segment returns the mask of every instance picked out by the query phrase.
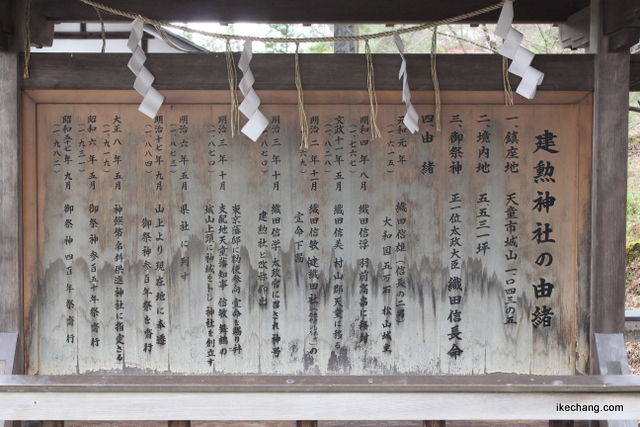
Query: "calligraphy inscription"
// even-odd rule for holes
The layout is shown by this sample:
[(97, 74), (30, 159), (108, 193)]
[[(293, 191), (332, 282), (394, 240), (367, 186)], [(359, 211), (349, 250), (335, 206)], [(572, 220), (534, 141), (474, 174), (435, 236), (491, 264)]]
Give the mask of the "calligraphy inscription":
[(577, 107), (570, 105), (497, 106), (493, 105), (444, 105), (441, 132), (436, 131), (431, 106), (417, 105), (420, 131), (412, 135), (402, 123), (403, 107), (381, 105), (378, 120), (383, 137), (372, 141), (368, 106), (307, 105), (310, 148), (301, 150), (296, 105), (266, 105), (261, 108), (271, 122), (257, 142), (231, 135), (228, 105), (165, 105), (154, 120), (145, 119), (132, 105), (59, 104), (42, 106), (38, 111), (39, 217), (40, 242), (37, 299), (28, 361), (32, 373), (147, 372), (234, 374), (475, 374), (498, 372), (573, 374), (574, 370), (575, 314), (577, 253)]

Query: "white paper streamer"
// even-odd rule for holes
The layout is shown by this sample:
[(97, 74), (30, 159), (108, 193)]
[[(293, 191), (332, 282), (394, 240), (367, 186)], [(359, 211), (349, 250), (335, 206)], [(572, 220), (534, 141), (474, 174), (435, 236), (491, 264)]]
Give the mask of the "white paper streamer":
[(403, 122), (407, 128), (412, 134), (418, 131), (418, 122), (419, 116), (410, 101), (411, 97), (406, 68), (406, 60), (404, 56), (404, 46), (399, 34), (394, 34), (393, 38), (402, 59), (401, 66), (399, 72), (399, 79), (402, 79), (403, 83), (403, 95), (402, 99), (406, 106), (407, 110), (404, 117)]
[(507, 2), (503, 4), (496, 28), (494, 34), (504, 39), (506, 38), (509, 31), (511, 27), (514, 16), (513, 2)]
[(146, 56), (140, 45), (143, 33), (144, 24), (141, 20), (137, 19), (133, 21), (131, 34), (126, 45), (132, 53), (132, 56), (128, 63), (128, 67), (136, 76), (133, 88), (144, 97), (144, 98), (138, 110), (144, 114), (153, 119), (156, 115), (164, 100), (164, 96), (151, 86), (155, 78), (143, 64), (146, 60)]
[(534, 56), (532, 52), (520, 46), (524, 35), (512, 27), (514, 15), (513, 2), (506, 2), (503, 6), (501, 12), (494, 34), (504, 39), (504, 43), (500, 50), (500, 54), (513, 60), (508, 72), (523, 77), (515, 92), (528, 99), (532, 99), (535, 95), (537, 86), (541, 84), (544, 78), (544, 74), (530, 65)]
[(244, 43), (244, 48), (237, 66), (243, 73), (243, 77), (239, 83), (239, 87), (244, 97), (243, 102), (239, 105), (239, 110), (248, 118), (248, 122), (243, 127), (241, 131), (255, 142), (258, 139), (269, 123), (266, 117), (260, 112), (259, 108), (261, 100), (253, 88), (255, 79), (249, 65), (252, 58), (252, 42), (249, 40)]

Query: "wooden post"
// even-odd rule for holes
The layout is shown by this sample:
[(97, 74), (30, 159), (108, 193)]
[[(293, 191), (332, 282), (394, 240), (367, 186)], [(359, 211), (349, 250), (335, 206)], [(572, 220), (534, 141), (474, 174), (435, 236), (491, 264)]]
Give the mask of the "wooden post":
[(613, 53), (608, 51), (608, 37), (603, 35), (602, 24), (603, 0), (591, 0), (591, 24), (590, 49), (596, 56), (594, 67), (595, 91), (594, 95), (592, 191), (591, 273), (590, 366), (591, 373), (595, 373), (598, 367), (594, 333), (622, 333), (624, 329), (625, 242), (626, 236), (626, 194), (627, 170), (628, 105), (630, 58), (629, 51)]
[[(334, 53), (357, 53), (357, 42), (353, 41), (335, 41), (334, 44)], [(354, 24), (342, 24), (344, 25), (334, 24), (334, 36), (339, 37), (354, 36), (356, 32)]]
[[(0, 295), (0, 332), (20, 333), (16, 352), (14, 373), (23, 373), (24, 362), (23, 351), (23, 310), (21, 257), (22, 253), (21, 234), (20, 134), (20, 97), (21, 71), (18, 41), (7, 52), (0, 52), (0, 224)], [(22, 19), (15, 18), (15, 33), (19, 36)], [(20, 12), (21, 1), (11, 3), (17, 4)], [(14, 10), (14, 16), (18, 17), (19, 12)], [(20, 36), (12, 39), (22, 39)]]

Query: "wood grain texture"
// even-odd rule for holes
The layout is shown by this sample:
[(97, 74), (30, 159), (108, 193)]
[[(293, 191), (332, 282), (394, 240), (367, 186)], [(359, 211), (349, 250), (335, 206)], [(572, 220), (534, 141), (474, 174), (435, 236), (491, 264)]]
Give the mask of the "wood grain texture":
[(2, 399), (7, 404), (0, 407), (0, 416), (11, 419), (42, 418), (86, 420), (98, 418), (104, 420), (165, 420), (173, 417), (190, 418), (194, 420), (234, 420), (243, 419), (248, 421), (317, 419), (322, 420), (413, 420), (423, 418), (446, 418), (450, 420), (507, 420), (512, 419), (545, 420), (561, 418), (575, 420), (586, 420), (594, 417), (595, 412), (557, 412), (557, 403), (592, 405), (624, 405), (624, 411), (607, 413), (608, 419), (640, 419), (640, 409), (636, 404), (639, 391), (628, 393), (569, 394), (555, 393), (432, 393), (428, 394), (412, 393), (281, 393), (233, 393), (229, 394), (187, 393), (167, 393), (163, 392), (143, 394), (127, 393), (102, 393), (98, 395), (87, 393), (2, 393)]
[[(629, 52), (611, 53), (607, 52), (607, 37), (602, 35), (603, 9), (603, 1), (593, 0), (591, 8), (592, 16), (591, 46), (596, 51), (593, 132), (593, 147), (591, 255), (591, 299), (590, 320), (592, 333), (622, 333), (624, 329), (624, 303), (625, 263), (624, 247), (626, 236), (627, 127), (628, 123)], [(592, 361), (595, 355), (593, 345), (591, 349)]]
[[(453, 427), (547, 427), (549, 422), (542, 420), (491, 420), (487, 421), (481, 420), (453, 420), (447, 422), (446, 426)], [(419, 421), (413, 421), (409, 420), (397, 421), (388, 420), (384, 421), (319, 421), (320, 427), (420, 427), (422, 423)], [(263, 421), (255, 422), (242, 421), (238, 422), (234, 421), (196, 421), (192, 424), (197, 427), (295, 427), (295, 421)], [(164, 427), (164, 423), (149, 421), (144, 423), (127, 421), (77, 421), (67, 421), (66, 425), (70, 427), (86, 427), (100, 425), (107, 425), (115, 427)], [(575, 427), (588, 427), (588, 421), (575, 421)]]
[[(24, 89), (131, 89), (135, 77), (126, 66), (131, 55), (123, 54), (35, 54), (31, 55), (30, 78), (23, 82)], [(224, 53), (178, 55), (172, 54), (159, 54), (149, 55), (145, 65), (155, 77), (154, 86), (157, 90), (180, 89), (205, 90), (215, 89), (228, 90), (229, 86)], [(304, 90), (367, 90), (366, 83), (367, 70), (365, 55), (301, 54), (300, 59), (301, 78)], [(502, 75), (502, 60), (499, 55), (483, 54), (465, 55), (447, 54), (438, 56), (438, 72), (441, 90), (503, 90)], [(532, 66), (545, 72), (545, 79), (537, 90), (593, 90), (593, 57), (589, 55), (536, 55)], [(294, 56), (285, 54), (255, 54), (251, 63), (251, 68), (256, 80), (254, 88), (258, 90), (295, 90), (294, 73)], [(396, 76), (400, 61), (398, 55), (388, 54), (375, 54), (374, 59), (376, 90), (401, 90), (401, 83)], [(431, 74), (425, 71), (430, 69), (429, 55), (419, 54), (407, 54), (407, 69), (411, 90), (433, 90)], [(520, 79), (510, 74), (511, 86), (516, 88)], [(237, 64), (240, 54), (234, 55)]]
[(304, 375), (292, 376), (272, 375), (215, 376), (207, 375), (56, 375), (18, 375), (0, 377), (0, 392), (33, 393), (49, 392), (77, 394), (86, 393), (127, 393), (147, 395), (159, 393), (270, 393), (318, 393), (333, 392), (338, 394), (347, 393), (451, 393), (563, 393), (567, 395), (585, 393), (598, 394), (637, 392), (640, 380), (637, 376), (603, 375), (552, 375), (493, 374), (489, 375), (453, 375), (405, 376), (397, 375), (379, 376), (340, 375), (324, 376)]
[[(234, 161), (234, 169), (220, 169), (229, 175), (229, 188), (243, 188), (243, 193), (220, 191), (222, 181), (208, 172), (200, 151), (215, 120), (229, 111), (222, 105), (167, 105), (162, 119), (167, 129), (178, 129), (179, 120), (188, 116), (189, 128), (180, 138), (181, 154), (194, 165), (183, 171), (191, 176), (191, 192), (181, 192), (181, 180), (171, 177), (171, 171), (184, 166), (161, 166), (170, 190), (150, 198), (156, 184), (141, 166), (147, 149), (132, 142), (144, 140), (144, 124), (135, 123), (135, 105), (42, 104), (38, 107), (39, 147), (39, 184), (40, 275), (42, 279), (32, 303), (40, 321), (31, 328), (30, 372), (53, 373), (136, 371), (187, 373), (388, 373), (392, 372), (457, 373), (511, 372), (530, 373), (574, 373), (575, 357), (578, 266), (578, 228), (555, 226), (562, 223), (580, 224), (578, 175), (579, 107), (575, 105), (516, 106), (446, 105), (443, 117), (461, 116), (465, 122), (448, 121), (442, 134), (426, 144), (420, 135), (395, 137), (395, 123), (402, 110), (394, 106), (381, 106), (380, 120), (390, 140), (398, 140), (401, 158), (371, 150), (372, 144), (354, 144), (376, 166), (356, 170), (369, 174), (374, 192), (359, 194), (360, 181), (346, 180), (344, 193), (337, 190), (327, 175), (316, 196), (308, 176), (299, 183), (290, 165), (309, 165), (298, 160), (295, 108), (287, 105), (264, 106), (266, 114), (281, 119), (277, 134), (265, 135), (264, 148), (234, 139), (233, 150), (224, 144), (216, 153)], [(272, 236), (267, 242), (294, 242), (292, 219), (297, 211), (305, 212), (317, 200), (324, 203), (324, 216), (317, 232), (324, 266), (344, 256), (345, 283), (352, 283), (343, 340), (337, 337), (329, 303), (320, 301), (318, 307), (327, 314), (318, 320), (321, 340), (316, 361), (302, 359), (295, 347), (313, 350), (303, 310), (283, 309), (280, 325), (292, 357), (283, 362), (270, 356), (271, 318), (256, 308), (258, 273), (255, 268), (261, 242), (255, 219), (278, 203), (283, 212), (280, 240)], [(240, 342), (256, 359), (226, 357), (216, 359), (214, 368), (206, 365), (205, 302), (209, 296), (203, 283), (218, 283), (206, 278), (202, 216), (189, 219), (192, 234), (176, 227), (183, 221), (177, 208), (187, 203), (193, 212), (203, 212), (208, 199), (229, 206), (241, 203), (250, 228), (242, 233), (242, 273), (254, 287), (238, 291), (246, 308), (241, 326), (248, 336)], [(375, 278), (366, 300), (371, 306), (371, 343), (366, 348), (373, 361), (355, 341), (360, 317), (353, 301), (363, 301), (356, 264), (362, 257), (409, 266), (393, 272), (393, 282), (407, 278), (412, 296), (406, 302), (412, 328), (394, 328), (394, 348), (401, 350), (391, 359), (382, 353), (382, 307), (393, 306)], [(171, 274), (149, 273), (149, 282), (166, 279), (169, 318), (154, 315), (153, 322), (170, 320), (168, 350), (152, 356), (142, 351), (149, 341), (141, 324), (145, 303), (142, 231), (137, 229), (145, 217), (174, 227), (162, 237), (174, 243), (149, 259), (153, 265), (165, 263)], [(445, 222), (451, 215), (448, 198), (455, 192), (467, 200), (460, 211), (468, 221), (461, 228), (465, 240), (463, 274), (465, 283), (463, 327), (469, 356), (458, 363), (450, 357), (448, 296), (440, 288), (448, 279), (449, 253), (440, 248), (450, 240)], [(520, 262), (518, 266), (518, 325), (508, 331), (504, 326), (505, 285), (514, 273), (501, 250), (508, 236), (502, 229), (506, 193), (517, 192), (521, 213), (518, 231)], [(113, 212), (103, 206), (125, 205), (125, 237), (121, 238), (127, 263), (125, 283), (130, 286), (124, 316), (126, 322), (125, 360), (118, 359), (114, 346), (118, 299), (107, 285), (118, 276), (109, 260), (117, 258)], [(371, 248), (387, 246), (381, 224), (386, 217), (406, 221), (407, 227), (393, 226), (393, 245), (400, 244), (405, 232), (413, 251), (405, 258), (400, 254), (382, 255), (359, 245), (359, 209), (366, 204), (372, 209)], [(287, 303), (307, 308), (309, 266), (294, 266), (292, 243), (284, 243), (282, 251), (269, 256), (283, 260)], [(465, 173), (459, 178), (449, 176), (445, 167), (431, 177), (424, 164), (449, 165), (449, 134), (455, 129), (474, 137), (465, 146), (470, 159), (464, 162)], [(361, 106), (308, 104), (309, 117), (319, 116), (321, 128), (332, 127), (335, 113), (351, 128), (369, 111)], [(543, 272), (532, 265), (541, 249), (531, 239), (537, 223), (553, 225), (558, 245), (554, 265)], [(496, 249), (484, 261), (476, 250), (477, 200), (485, 192), (494, 203), (490, 205), (492, 234), (488, 245)], [(485, 114), (492, 119), (491, 132), (497, 136), (490, 150), (497, 161), (493, 175), (478, 175), (475, 137), (489, 125), (477, 118)], [(506, 176), (502, 164), (507, 152), (500, 140), (515, 125), (521, 138), (520, 165), (523, 175)], [(105, 130), (114, 116), (123, 118), (122, 134), (103, 135), (111, 143), (116, 136), (124, 145), (109, 148), (108, 157), (90, 143), (93, 121), (85, 122), (95, 115), (95, 126)], [(558, 135), (559, 159), (536, 154), (534, 141), (546, 128)], [(561, 186), (550, 180), (533, 183), (534, 165), (550, 160), (562, 160), (553, 177)], [(344, 219), (345, 250), (332, 238), (335, 204), (350, 212)], [(270, 162), (266, 185), (254, 174), (232, 172), (254, 170), (265, 151), (287, 167)], [(543, 279), (557, 286), (553, 299), (539, 301), (530, 288)], [(557, 200), (550, 210), (531, 208), (536, 198), (548, 190)], [(532, 324), (533, 313), (553, 307), (553, 325)], [(337, 342), (352, 352), (343, 362), (333, 363), (329, 348)], [(339, 154), (316, 145), (306, 155), (309, 161)], [(128, 177), (121, 193), (114, 191), (112, 179), (118, 171)], [(283, 193), (274, 192), (274, 173), (283, 174)], [(401, 161), (409, 163), (391, 175), (387, 166)], [(400, 201), (411, 206), (407, 215), (395, 212)], [(102, 170), (118, 155), (124, 159), (112, 170)], [(56, 161), (58, 148), (68, 154), (69, 162)], [(335, 298), (335, 290), (321, 279), (323, 291)], [(97, 164), (81, 166), (87, 156), (97, 156)], [(315, 255), (304, 243), (303, 260)], [(170, 141), (174, 137), (160, 130), (158, 135)], [(236, 296), (218, 292), (215, 300)], [(510, 126), (504, 117), (521, 117)], [(428, 115), (431, 107), (418, 105), (420, 111)], [(93, 232), (97, 238), (95, 247), (87, 238)], [(189, 257), (194, 265), (185, 267), (182, 258)], [(337, 275), (330, 265), (324, 277)], [(166, 213), (154, 212), (159, 204), (166, 208)], [(103, 207), (92, 214), (90, 204)], [(89, 186), (92, 180), (98, 183), (95, 191)], [(65, 211), (65, 206), (76, 206), (75, 211)], [(215, 329), (211, 332), (216, 339), (221, 337)], [(159, 243), (149, 247), (159, 252)], [(372, 268), (374, 277), (383, 273)], [(431, 132), (427, 124), (421, 132)]]
[[(21, 204), (20, 124), (19, 65), (19, 55), (14, 52), (0, 52), (0, 91), (2, 98), (0, 106), (0, 219), (3, 225), (0, 229), (0, 283), (0, 291), (3, 296), (0, 300), (0, 331), (23, 333), (22, 271)], [(23, 344), (19, 343), (16, 358), (17, 363), (16, 374), (23, 371)]]
[[(240, 4), (231, 0), (220, 1), (213, 4), (204, 0), (192, 0), (178, 5), (174, 2), (145, 0), (136, 2), (135, 6), (123, 0), (111, 0), (108, 5), (118, 9), (140, 14), (151, 18), (173, 22), (194, 22), (201, 21), (222, 22), (299, 23), (419, 23), (435, 21), (480, 9), (495, 4), (489, 0), (468, 0), (452, 3), (441, 0), (432, 0), (418, 5), (407, 0), (403, 0), (392, 6), (385, 1), (363, 2), (343, 2), (332, 0), (303, 7), (296, 0), (288, 0), (273, 2), (262, 0), (255, 0)], [(519, 7), (515, 18), (517, 22), (563, 22), (571, 15), (589, 4), (584, 0), (570, 0), (560, 3), (544, 2), (533, 5), (525, 3)], [(69, 3), (64, 0), (35, 0), (33, 7), (53, 21), (97, 21), (95, 10), (90, 6), (80, 3)], [(475, 18), (473, 22), (495, 23), (498, 18), (498, 10)], [(109, 16), (109, 19), (123, 19), (117, 16)]]
[[(591, 213), (592, 153), (592, 145), (587, 142), (578, 147), (578, 190), (577, 209), (579, 213), (579, 220), (576, 224), (576, 232), (579, 237), (577, 241), (578, 259), (577, 273), (576, 277), (577, 281), (575, 300), (576, 313), (587, 313), (590, 309), (590, 291), (591, 287), (590, 276), (591, 272), (590, 265), (591, 229), (592, 218)], [(590, 355), (589, 350), (589, 342), (590, 326), (588, 322), (577, 322), (576, 329), (577, 344), (576, 349), (576, 371), (585, 374), (589, 372)], [(591, 122), (593, 115), (593, 95), (590, 93), (579, 102), (579, 137), (581, 141), (593, 141), (593, 132)]]

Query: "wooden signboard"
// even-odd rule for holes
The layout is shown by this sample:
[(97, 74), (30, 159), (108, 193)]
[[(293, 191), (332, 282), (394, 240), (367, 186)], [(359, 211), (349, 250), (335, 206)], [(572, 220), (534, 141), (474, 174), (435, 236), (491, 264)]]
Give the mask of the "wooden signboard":
[(398, 93), (381, 93), (378, 121), (383, 137), (373, 141), (368, 100), (362, 93), (307, 93), (306, 111), (310, 132), (309, 148), (302, 148), (295, 93), (264, 93), (261, 110), (271, 122), (257, 142), (232, 134), (227, 93), (172, 92), (154, 121), (137, 112), (137, 97), (129, 92), (77, 92), (31, 91), (25, 99), (25, 258), (28, 374), (121, 373), (236, 374), (477, 374), (504, 372), (540, 374), (569, 374), (586, 371), (588, 351), (585, 328), (587, 276), (591, 117), (590, 94), (573, 92), (540, 94), (535, 102), (506, 107), (497, 93), (445, 93), (440, 132), (436, 130), (431, 93), (416, 93), (414, 104), (420, 116), (420, 131), (412, 135), (401, 123), (405, 110)]

